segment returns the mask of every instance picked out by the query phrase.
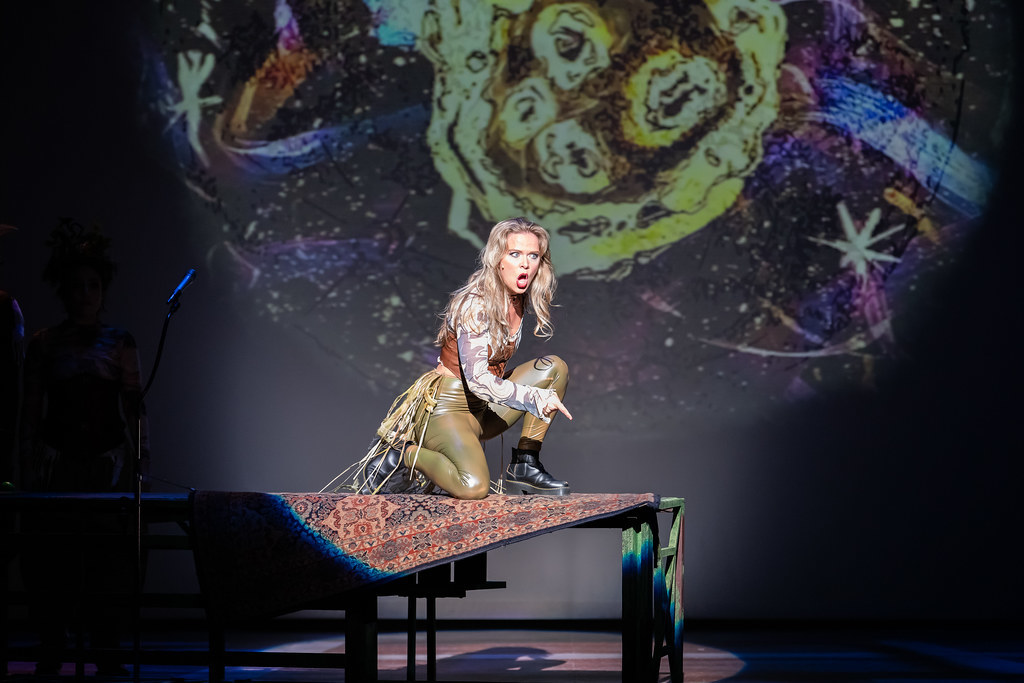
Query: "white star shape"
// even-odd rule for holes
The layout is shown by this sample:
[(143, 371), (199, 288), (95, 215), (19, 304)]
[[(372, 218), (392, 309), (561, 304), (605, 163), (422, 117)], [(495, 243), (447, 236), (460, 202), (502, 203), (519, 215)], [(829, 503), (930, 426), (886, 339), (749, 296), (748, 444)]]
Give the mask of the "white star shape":
[(170, 107), (172, 115), (168, 123), (168, 129), (183, 117), (186, 124), (187, 139), (203, 166), (208, 166), (208, 160), (199, 138), (199, 130), (202, 108), (218, 104), (223, 100), (219, 95), (202, 97), (199, 93), (204, 83), (210, 76), (215, 65), (214, 56), (210, 54), (203, 55), (198, 50), (178, 54), (178, 71), (177, 78), (182, 99)]
[(861, 280), (867, 279), (869, 267), (880, 262), (899, 263), (898, 257), (873, 250), (871, 246), (902, 230), (905, 224), (897, 226), (877, 235), (873, 234), (881, 218), (881, 208), (876, 208), (871, 211), (862, 229), (858, 229), (844, 203), (839, 201), (837, 209), (846, 240), (828, 240), (812, 237), (807, 238), (813, 242), (834, 248), (842, 253), (839, 265), (844, 268), (850, 267)]

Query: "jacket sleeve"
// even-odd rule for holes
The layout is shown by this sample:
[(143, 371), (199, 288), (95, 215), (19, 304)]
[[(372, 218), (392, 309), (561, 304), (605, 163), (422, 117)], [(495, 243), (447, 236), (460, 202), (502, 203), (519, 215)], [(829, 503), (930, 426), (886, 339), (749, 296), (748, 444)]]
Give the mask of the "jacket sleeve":
[(486, 332), (476, 332), (459, 323), (456, 328), (460, 365), (469, 390), (475, 395), (484, 400), (528, 412), (548, 423), (551, 419), (541, 414), (538, 405), (542, 399), (556, 392), (552, 390), (515, 383), (492, 374), (488, 369), (488, 348), (491, 336)]

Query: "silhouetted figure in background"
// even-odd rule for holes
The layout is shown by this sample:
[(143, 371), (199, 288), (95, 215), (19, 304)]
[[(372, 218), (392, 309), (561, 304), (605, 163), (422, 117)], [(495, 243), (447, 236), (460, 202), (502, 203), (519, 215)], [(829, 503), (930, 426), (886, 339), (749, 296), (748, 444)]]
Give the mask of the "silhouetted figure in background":
[[(148, 466), (148, 429), (141, 400), (140, 367), (135, 339), (127, 331), (101, 323), (105, 295), (117, 268), (107, 254), (109, 238), (65, 219), (51, 234), (48, 244), (52, 250), (43, 278), (55, 288), (68, 316), (60, 325), (37, 332), (30, 341), (25, 359), (21, 462), (22, 485), (28, 490), (54, 492), (132, 492), (137, 435), (140, 431), (144, 475)], [(130, 596), (134, 585), (135, 555), (129, 532), (134, 530), (134, 518), (127, 513), (123, 519), (95, 514), (70, 520), (51, 516), (24, 521), (42, 528), (51, 524), (72, 525), (75, 529), (113, 534), (109, 539), (89, 538), (85, 546), (40, 547), (23, 557), (25, 582), (31, 593), (44, 653), (36, 667), (39, 675), (59, 672), (69, 624), (88, 631), (93, 649), (118, 646), (118, 627), (129, 601), (110, 599)], [(99, 674), (128, 674), (120, 665), (98, 658)], [(97, 602), (82, 599), (90, 594), (100, 596)]]

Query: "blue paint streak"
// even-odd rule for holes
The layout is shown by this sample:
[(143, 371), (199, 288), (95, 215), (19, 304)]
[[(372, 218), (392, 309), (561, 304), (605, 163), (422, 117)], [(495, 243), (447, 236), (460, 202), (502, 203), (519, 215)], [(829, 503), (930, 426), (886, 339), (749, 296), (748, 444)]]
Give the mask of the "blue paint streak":
[(899, 120), (911, 115), (911, 111), (890, 95), (876, 91), (864, 84), (842, 77), (824, 77), (816, 82), (821, 97), (819, 105), (822, 112), (833, 116), (835, 125), (839, 125), (859, 137), (867, 132), (872, 127), (880, 124)]
[[(650, 539), (645, 539), (642, 543), (639, 551), (633, 551), (622, 556), (622, 568), (624, 573), (638, 574), (645, 563), (645, 558), (650, 558), (653, 554), (653, 541)], [(653, 572), (653, 565), (651, 569)]]
[(928, 122), (889, 95), (878, 91), (867, 85), (841, 76), (826, 76), (815, 81), (820, 95), (820, 115), (823, 121), (842, 130), (886, 155), (916, 178), (942, 201), (971, 217), (979, 215), (986, 204), (994, 183), (990, 170), (982, 163), (970, 157), (943, 135), (932, 129)]
[(240, 168), (249, 173), (261, 176), (282, 175), (326, 161), (343, 162), (357, 150), (367, 145), (373, 136), (387, 134), (411, 135), (418, 138), (423, 134), (429, 122), (430, 112), (426, 106), (416, 105), (390, 113), (323, 129), (307, 131), (281, 139), (265, 141), (251, 141), (244, 145), (222, 148)]

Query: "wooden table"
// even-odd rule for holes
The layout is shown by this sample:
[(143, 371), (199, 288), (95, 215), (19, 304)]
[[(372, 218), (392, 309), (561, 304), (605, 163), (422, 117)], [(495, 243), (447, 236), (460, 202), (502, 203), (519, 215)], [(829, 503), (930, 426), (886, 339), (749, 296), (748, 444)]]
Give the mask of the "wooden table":
[[(657, 509), (647, 507), (566, 528), (620, 528), (622, 549), (622, 681), (657, 681), (662, 658), (668, 658), (672, 681), (683, 681), (682, 666), (684, 501), (680, 498), (662, 497)], [(378, 598), (383, 595), (402, 595), (409, 599), (409, 681), (414, 678), (416, 614), (415, 599), (427, 599), (428, 680), (436, 680), (436, 621), (435, 602), (438, 597), (463, 597), (470, 590), (504, 587), (504, 582), (489, 581), (486, 576), (486, 552), (422, 571), (339, 600), (331, 600), (315, 607), (345, 611), (345, 654), (277, 653), (225, 649), (225, 622), (208, 612), (209, 649), (205, 652), (136, 653), (136, 662), (203, 663), (210, 667), (210, 681), (223, 681), (226, 666), (280, 666), (346, 669), (346, 680), (369, 681), (377, 679)], [(13, 522), (16, 515), (41, 511), (54, 512), (129, 515), (135, 510), (135, 499), (129, 494), (53, 494), (2, 492), (0, 498), (4, 547), (9, 550), (43, 539), (25, 537)], [(191, 511), (189, 494), (143, 493), (140, 503), (143, 521), (176, 521), (185, 535), (151, 534), (143, 531), (143, 547), (189, 550), (188, 534)], [(666, 545), (661, 545), (658, 522), (659, 513), (670, 517)], [(146, 605), (158, 597), (138, 588), (137, 605)], [(208, 603), (201, 595), (179, 601), (182, 606), (204, 605)], [(89, 652), (76, 653), (79, 673)], [(2, 655), (4, 665), (7, 661), (7, 635), (5, 631)], [(67, 528), (53, 530), (54, 537), (67, 537)], [(5, 605), (12, 601), (5, 580)], [(87, 530), (77, 529), (73, 534), (88, 534)]]

